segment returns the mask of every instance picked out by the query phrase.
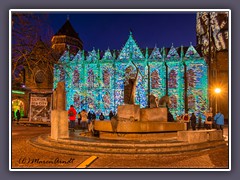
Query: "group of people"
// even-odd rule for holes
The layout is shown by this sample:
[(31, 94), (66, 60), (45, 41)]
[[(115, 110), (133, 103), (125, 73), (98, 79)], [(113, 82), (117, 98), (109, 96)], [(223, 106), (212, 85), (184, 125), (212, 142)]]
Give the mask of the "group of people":
[[(96, 119), (96, 115), (95, 112), (91, 111), (88, 112), (84, 109), (78, 113), (77, 112), (73, 105), (71, 105), (69, 111), (68, 109), (68, 114), (70, 122), (70, 129), (71, 131), (75, 131), (75, 125), (76, 117), (78, 121), (78, 125), (81, 125), (81, 128), (85, 131), (91, 131), (93, 128), (94, 123)], [(104, 117), (103, 113), (100, 113), (99, 118), (100, 121), (104, 121), (105, 119), (105, 115)], [(111, 110), (109, 114), (109, 117), (110, 121), (111, 119), (114, 115), (114, 114)]]
[[(204, 123), (204, 127), (205, 129), (209, 129), (213, 128), (213, 126), (218, 130), (223, 130), (224, 124), (224, 115), (219, 111), (214, 117), (210, 116), (207, 116), (205, 121)], [(190, 128), (190, 122), (191, 124), (192, 130), (196, 130), (197, 122), (197, 118), (195, 114), (196, 113), (192, 113), (190, 118), (187, 113), (183, 117), (183, 119), (186, 123), (187, 121), (187, 130), (191, 129)], [(201, 129), (202, 127), (202, 118), (203, 117), (199, 116), (198, 121), (198, 129)]]

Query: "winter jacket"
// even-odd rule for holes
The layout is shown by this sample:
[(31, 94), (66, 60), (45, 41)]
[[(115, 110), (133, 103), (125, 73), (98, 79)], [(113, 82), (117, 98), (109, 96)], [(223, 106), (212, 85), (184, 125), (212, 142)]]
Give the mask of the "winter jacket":
[(214, 121), (215, 121), (217, 125), (224, 125), (224, 115), (220, 113), (217, 113), (214, 117)]
[(88, 113), (85, 111), (81, 111), (82, 122), (87, 122)]
[(76, 120), (76, 117), (77, 113), (75, 109), (73, 108), (75, 107), (70, 107), (70, 109), (68, 111), (68, 115), (69, 115), (70, 111), (72, 111), (74, 115), (72, 116), (68, 116), (69, 117), (69, 120), (74, 121)]

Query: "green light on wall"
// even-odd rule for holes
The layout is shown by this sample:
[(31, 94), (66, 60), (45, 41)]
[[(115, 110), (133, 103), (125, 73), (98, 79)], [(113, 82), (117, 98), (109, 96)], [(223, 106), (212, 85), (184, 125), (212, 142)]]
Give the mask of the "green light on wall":
[(26, 93), (22, 91), (12, 90), (12, 93), (15, 94), (24, 94)]

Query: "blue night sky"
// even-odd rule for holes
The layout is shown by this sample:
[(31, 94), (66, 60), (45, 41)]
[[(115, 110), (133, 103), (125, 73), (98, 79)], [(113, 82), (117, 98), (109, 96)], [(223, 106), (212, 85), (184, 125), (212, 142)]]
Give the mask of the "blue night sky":
[(146, 48), (144, 47), (152, 48), (156, 45), (160, 48), (164, 46), (169, 48), (172, 44), (176, 47), (182, 46), (189, 46), (190, 42), (194, 45), (196, 45), (196, 12), (140, 12), (136, 13), (126, 12), (88, 12), (84, 13), (72, 12), (49, 12), (49, 22), (54, 34), (60, 29), (65, 22), (68, 16), (73, 27), (83, 42), (84, 50), (90, 51), (94, 47), (96, 49), (105, 50), (109, 47), (111, 49), (121, 49), (128, 38), (129, 32), (131, 30), (136, 41), (140, 48)]

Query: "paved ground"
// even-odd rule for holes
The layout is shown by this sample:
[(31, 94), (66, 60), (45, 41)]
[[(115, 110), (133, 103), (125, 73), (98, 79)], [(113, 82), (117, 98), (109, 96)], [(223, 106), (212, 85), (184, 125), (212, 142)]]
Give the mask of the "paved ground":
[[(179, 154), (164, 155), (139, 157), (135, 156), (130, 157), (118, 156), (101, 156), (91, 163), (87, 168), (98, 168), (102, 169), (109, 168), (159, 168), (199, 168), (203, 169), (208, 168), (215, 168), (228, 169), (228, 146), (216, 149), (208, 149), (203, 151), (197, 152), (191, 152)], [(12, 136), (11, 140), (12, 144), (12, 165), (12, 169), (23, 168), (77, 168), (82, 163), (86, 161), (91, 156), (83, 156), (69, 155), (51, 152), (36, 148), (29, 144), (28, 140), (34, 137), (38, 136), (42, 134), (46, 134), (50, 133), (50, 127), (46, 127), (28, 126), (12, 124)], [(224, 131), (224, 135), (227, 139), (228, 131), (227, 127)]]

